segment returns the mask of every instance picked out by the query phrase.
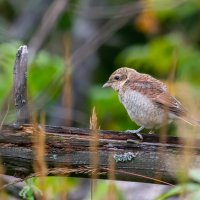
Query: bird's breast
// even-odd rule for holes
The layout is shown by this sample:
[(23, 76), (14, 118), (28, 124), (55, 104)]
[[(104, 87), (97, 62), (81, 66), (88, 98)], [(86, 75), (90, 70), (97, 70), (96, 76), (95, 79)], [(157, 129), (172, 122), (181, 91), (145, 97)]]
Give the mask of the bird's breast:
[(137, 123), (138, 125), (142, 125), (146, 127), (147, 128), (154, 128), (158, 126), (163, 123), (163, 122), (166, 118), (166, 115), (163, 109), (158, 108), (153, 102), (153, 101), (144, 95), (136, 91), (132, 90), (128, 90), (124, 92), (120, 91), (119, 92), (119, 99), (126, 109), (131, 119)]

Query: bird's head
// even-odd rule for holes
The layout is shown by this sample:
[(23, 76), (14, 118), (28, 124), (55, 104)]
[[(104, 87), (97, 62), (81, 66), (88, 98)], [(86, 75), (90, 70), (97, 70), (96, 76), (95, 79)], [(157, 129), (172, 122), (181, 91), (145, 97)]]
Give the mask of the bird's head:
[(121, 67), (123, 68), (120, 68), (113, 72), (109, 78), (109, 79), (103, 86), (103, 88), (111, 87), (112, 88), (116, 91), (119, 91), (120, 89), (123, 85), (128, 79), (130, 76), (131, 75), (136, 74), (134, 73), (139, 73), (135, 70), (130, 68), (125, 67)]

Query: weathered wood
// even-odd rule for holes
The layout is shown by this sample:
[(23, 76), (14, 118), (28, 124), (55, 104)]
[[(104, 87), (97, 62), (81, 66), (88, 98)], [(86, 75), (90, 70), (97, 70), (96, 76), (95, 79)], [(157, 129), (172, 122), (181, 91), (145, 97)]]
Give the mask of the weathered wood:
[(13, 85), (14, 95), (14, 101), (16, 109), (16, 113), (17, 123), (28, 123), (29, 121), (28, 107), (27, 98), (27, 72), (28, 56), (28, 52), (27, 47), (26, 45), (19, 47), (16, 57), (14, 69), (14, 81)]
[[(88, 129), (73, 128), (65, 127), (45, 126), (46, 136), (46, 163), (48, 166), (49, 170), (48, 174), (57, 175), (69, 174), (71, 176), (90, 177), (91, 173), (95, 171), (90, 164), (93, 156), (99, 157), (99, 164), (98, 173), (100, 178), (107, 178), (109, 173), (113, 170), (109, 165), (109, 154), (113, 160), (113, 154), (122, 154), (130, 152), (135, 156), (132, 160), (125, 162), (115, 162), (115, 178), (119, 180), (154, 182), (156, 181), (135, 175), (136, 174), (153, 178), (159, 178), (160, 180), (172, 183), (176, 181), (174, 174), (176, 173), (176, 167), (180, 165), (178, 159), (181, 155), (181, 151), (183, 147), (178, 138), (174, 137), (169, 137), (166, 144), (159, 143), (159, 137), (154, 135), (143, 135), (144, 139), (143, 143), (136, 143), (126, 141), (138, 139), (134, 135), (126, 134), (121, 132), (107, 131), (99, 130), (99, 136), (97, 152), (91, 151), (91, 142), (92, 138), (91, 131)], [(33, 163), (35, 159), (33, 147), (34, 135), (34, 127), (31, 125), (23, 125), (17, 128), (7, 126), (3, 126), (0, 135), (0, 153), (6, 174), (18, 177), (24, 177), (33, 173)], [(200, 167), (200, 149), (199, 145), (192, 147), (187, 147), (193, 149), (196, 155), (192, 166)]]

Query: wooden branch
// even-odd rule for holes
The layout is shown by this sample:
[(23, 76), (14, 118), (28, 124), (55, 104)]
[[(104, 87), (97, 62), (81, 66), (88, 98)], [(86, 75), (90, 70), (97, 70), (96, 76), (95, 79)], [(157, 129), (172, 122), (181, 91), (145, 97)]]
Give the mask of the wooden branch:
[[(92, 150), (91, 144), (92, 137), (90, 129), (84, 129), (63, 127), (45, 126), (46, 135), (46, 163), (48, 167), (48, 175), (65, 175), (83, 177), (90, 177), (96, 171), (98, 176), (101, 178), (107, 178), (110, 173), (114, 171), (116, 180), (140, 181), (145, 182), (156, 182), (155, 180), (142, 177), (147, 176), (151, 178), (156, 178), (171, 183), (175, 182), (176, 168), (180, 166), (181, 164), (179, 160), (183, 146), (179, 141), (178, 138), (172, 137), (168, 138), (167, 143), (159, 143), (159, 139), (158, 136), (150, 135), (143, 135), (144, 141), (141, 143), (128, 142), (132, 140), (138, 139), (133, 135), (127, 134), (121, 132), (107, 131), (99, 131), (98, 147), (96, 152)], [(35, 128), (31, 125), (23, 125), (17, 128), (7, 126), (3, 126), (0, 135), (0, 152), (4, 168), (7, 175), (11, 175), (22, 178), (33, 173), (33, 163), (35, 162), (36, 156), (34, 156), (33, 143), (35, 135), (34, 132)], [(125, 162), (116, 162), (113, 155), (118, 154), (125, 155), (127, 152), (133, 158)], [(200, 167), (199, 161), (200, 157), (199, 153), (200, 147), (198, 145), (194, 147), (190, 147), (195, 153), (195, 161), (190, 165)], [(98, 170), (93, 168), (91, 165), (91, 160), (94, 156), (99, 159)], [(115, 164), (115, 170), (109, 166), (109, 156)], [(134, 175), (138, 174), (142, 176)]]
[(48, 36), (51, 32), (52, 29), (55, 25), (61, 13), (66, 9), (67, 9), (68, 1), (69, 0), (58, 0), (60, 1), (54, 0), (51, 4), (47, 10), (44, 14), (43, 18), (41, 19), (41, 23), (37, 29), (35, 30), (37, 30), (33, 36), (29, 44), (31, 53), (31, 59), (35, 57), (35, 55), (40, 48), (43, 43)]
[(27, 98), (27, 69), (28, 57), (28, 53), (27, 46), (25, 45), (19, 48), (17, 53), (16, 55), (16, 59), (14, 69), (14, 83), (13, 87), (14, 93), (14, 100), (16, 109), (16, 113), (17, 123), (28, 123), (29, 121), (28, 107)]

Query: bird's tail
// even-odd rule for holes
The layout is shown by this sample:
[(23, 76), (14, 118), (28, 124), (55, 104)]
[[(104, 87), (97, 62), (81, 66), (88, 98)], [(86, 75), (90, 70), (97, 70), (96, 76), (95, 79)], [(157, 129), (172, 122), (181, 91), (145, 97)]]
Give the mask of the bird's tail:
[(187, 116), (177, 117), (189, 124), (193, 126), (199, 126), (200, 128), (200, 120), (197, 120), (191, 117), (186, 115)]

